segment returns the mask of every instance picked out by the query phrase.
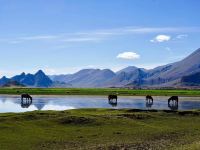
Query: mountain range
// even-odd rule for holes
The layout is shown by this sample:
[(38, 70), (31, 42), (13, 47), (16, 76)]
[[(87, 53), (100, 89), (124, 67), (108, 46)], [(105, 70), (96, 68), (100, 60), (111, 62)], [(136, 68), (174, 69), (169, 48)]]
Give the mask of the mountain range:
[(12, 81), (16, 81), (17, 82), (12, 82), (20, 85), (32, 87), (120, 87), (143, 88), (155, 88), (178, 87), (176, 88), (185, 87), (200, 87), (200, 48), (194, 52), (183, 60), (173, 63), (162, 66), (157, 67), (153, 69), (148, 70), (143, 68), (138, 68), (134, 66), (130, 66), (119, 71), (115, 72), (109, 69), (84, 69), (77, 72), (73, 74), (59, 75), (54, 75), (48, 76), (41, 70), (34, 74), (27, 74), (23, 73), (15, 76), (11, 78), (6, 78), (5, 76), (0, 79), (0, 86), (3, 86), (7, 84)]
[(54, 81), (58, 81), (68, 83), (75, 87), (177, 87), (196, 86), (200, 86), (200, 49), (198, 49), (183, 60), (173, 63), (162, 66), (157, 67), (153, 69), (147, 70), (143, 68), (138, 68), (134, 66), (130, 66), (121, 70), (117, 72), (113, 72), (112, 70), (106, 69), (102, 70), (98, 69), (85, 69), (78, 72), (74, 74), (51, 76), (49, 77)]
[[(9, 85), (9, 87), (11, 82), (13, 86), (18, 86), (18, 85), (22, 86), (35, 87), (51, 87), (53, 85), (53, 81), (46, 75), (45, 74), (42, 70), (40, 70), (34, 74), (25, 74), (24, 72), (19, 75), (17, 75), (11, 78), (6, 78), (5, 76), (0, 79), (0, 86), (5, 86)], [(13, 82), (14, 81), (16, 82)]]

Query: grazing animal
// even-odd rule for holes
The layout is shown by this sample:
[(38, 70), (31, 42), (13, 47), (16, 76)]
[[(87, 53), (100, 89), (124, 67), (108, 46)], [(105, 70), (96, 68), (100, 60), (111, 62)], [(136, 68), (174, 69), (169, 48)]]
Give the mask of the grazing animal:
[(26, 100), (31, 100), (32, 102), (32, 97), (28, 94), (21, 94), (21, 99), (22, 101), (25, 97)]
[(173, 96), (169, 98), (168, 101), (168, 106), (172, 100), (173, 103), (176, 102), (174, 103), (178, 105), (178, 96)]
[(113, 99), (116, 99), (116, 101), (118, 97), (116, 96), (118, 95), (108, 95), (108, 99), (109, 101)]
[(151, 101), (153, 104), (153, 97), (149, 95), (146, 96), (146, 101), (149, 102)]

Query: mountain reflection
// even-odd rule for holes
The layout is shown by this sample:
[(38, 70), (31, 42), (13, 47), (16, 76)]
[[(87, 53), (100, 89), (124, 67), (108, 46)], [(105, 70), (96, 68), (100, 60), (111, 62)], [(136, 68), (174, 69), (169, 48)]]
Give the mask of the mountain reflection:
[(113, 104), (108, 103), (107, 96), (35, 96), (34, 95), (32, 103), (31, 101), (21, 101), (20, 96), (4, 95), (0, 95), (0, 111), (1, 113), (6, 112), (23, 112), (37, 110), (66, 110), (70, 109), (87, 108), (112, 108), (119, 109), (123, 108), (138, 109), (165, 109), (182, 110), (199, 109), (200, 107), (200, 97), (198, 98), (187, 98), (187, 99), (182, 97), (179, 103), (178, 107), (170, 106), (169, 108), (167, 101), (167, 97), (156, 97), (154, 103), (150, 104), (145, 101), (144, 97), (134, 96), (136, 97), (126, 96), (120, 96), (118, 99), (117, 103), (111, 103)]

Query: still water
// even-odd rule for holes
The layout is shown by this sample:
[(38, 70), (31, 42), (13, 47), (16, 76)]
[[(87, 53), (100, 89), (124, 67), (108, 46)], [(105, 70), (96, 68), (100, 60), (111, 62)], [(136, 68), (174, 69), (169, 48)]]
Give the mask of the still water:
[(37, 110), (66, 110), (70, 109), (87, 108), (109, 108), (120, 109), (124, 108), (139, 109), (164, 109), (171, 110), (169, 109), (178, 110), (183, 110), (200, 109), (200, 97), (179, 97), (179, 102), (178, 106), (172, 104), (172, 105), (168, 106), (168, 104), (167, 100), (169, 97), (160, 96), (158, 97), (154, 97), (154, 101), (152, 105), (152, 103), (146, 103), (145, 97), (133, 96), (119, 96), (118, 99), (117, 103), (113, 102), (114, 103), (109, 103), (107, 97), (105, 96), (33, 96), (33, 102), (24, 100), (23, 102), (21, 101), (20, 96), (6, 95), (0, 95), (0, 113), (9, 112), (23, 112)]

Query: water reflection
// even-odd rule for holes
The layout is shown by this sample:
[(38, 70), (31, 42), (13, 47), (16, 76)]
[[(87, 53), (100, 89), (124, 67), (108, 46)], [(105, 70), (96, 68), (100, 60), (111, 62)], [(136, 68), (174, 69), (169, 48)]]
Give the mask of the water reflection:
[(172, 110), (178, 110), (178, 103), (168, 103), (168, 107)]
[(28, 99), (25, 100), (21, 99), (21, 107), (23, 108), (27, 108), (32, 104), (32, 100)]
[(45, 103), (44, 99), (40, 98), (35, 99), (32, 101), (36, 101), (34, 103), (34, 105), (37, 109), (38, 110), (42, 110), (47, 103)]
[(153, 104), (153, 101), (146, 101), (146, 108), (151, 108)]
[(109, 99), (108, 102), (112, 107), (117, 107), (117, 99)]
[(180, 97), (179, 105), (177, 106), (168, 106), (168, 97), (154, 97), (154, 99), (153, 103), (146, 103), (145, 98), (146, 97), (142, 97), (134, 96), (136, 97), (126, 96), (120, 96), (117, 101), (114, 100), (109, 102), (107, 98), (107, 96), (34, 96), (33, 99), (32, 103), (29, 101), (23, 101), (22, 103), (20, 96), (2, 95), (0, 95), (0, 112), (21, 112), (37, 110), (65, 110), (69, 109), (86, 108), (113, 108), (118, 109), (125, 108), (129, 108), (134, 109), (132, 108), (141, 109), (164, 109), (181, 110), (200, 109), (200, 97), (193, 98), (191, 97)]

